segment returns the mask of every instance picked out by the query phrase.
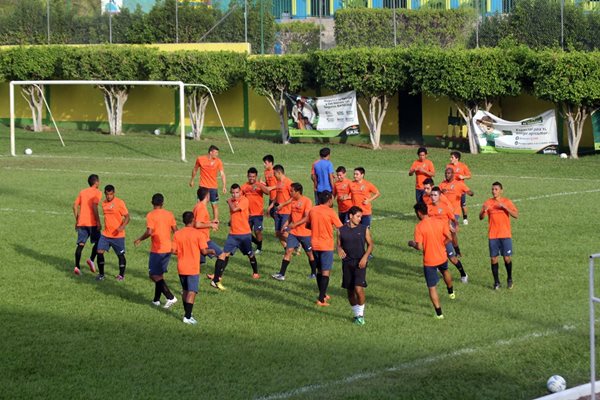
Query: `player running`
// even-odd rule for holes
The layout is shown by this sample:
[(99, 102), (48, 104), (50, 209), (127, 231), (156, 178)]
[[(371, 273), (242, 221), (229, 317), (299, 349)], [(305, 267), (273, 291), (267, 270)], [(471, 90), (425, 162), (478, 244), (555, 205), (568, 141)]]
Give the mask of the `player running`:
[(206, 155), (197, 157), (189, 183), (190, 188), (194, 186), (194, 179), (198, 170), (200, 171), (199, 187), (204, 187), (209, 189), (210, 197), (210, 201), (213, 213), (213, 220), (218, 223), (219, 222), (218, 203), (219, 199), (217, 177), (220, 173), (221, 180), (223, 185), (222, 193), (227, 194), (226, 183), (226, 176), (223, 168), (223, 164), (219, 157), (219, 149), (217, 146), (211, 145), (208, 150), (208, 154)]
[(266, 186), (257, 180), (258, 172), (256, 168), (252, 167), (247, 170), (247, 182), (241, 186), (242, 193), (249, 201), (249, 223), (253, 232), (252, 241), (257, 247), (255, 254), (259, 254), (262, 252), (263, 236), (263, 221), (264, 205), (263, 196), (270, 193)]
[(130, 220), (128, 210), (124, 201), (115, 196), (115, 189), (113, 185), (106, 185), (104, 189), (105, 199), (102, 203), (102, 207), (104, 216), (104, 227), (98, 243), (98, 257), (97, 255), (99, 273), (95, 279), (101, 281), (105, 279), (104, 270), (105, 262), (104, 253), (112, 247), (117, 255), (119, 264), (119, 274), (115, 277), (119, 282), (124, 280), (126, 266), (125, 247), (125, 228)]
[(414, 161), (409, 170), (408, 175), (410, 176), (415, 175), (416, 180), (415, 189), (415, 194), (417, 203), (422, 201), (422, 197), (424, 193), (423, 183), (425, 179), (435, 177), (435, 169), (433, 163), (426, 158), (428, 153), (426, 147), (420, 147), (417, 151), (418, 159)]
[(89, 187), (80, 191), (73, 204), (73, 212), (75, 219), (75, 229), (77, 232), (77, 245), (75, 253), (75, 260), (74, 275), (81, 275), (81, 269), (80, 264), (82, 251), (88, 239), (93, 246), (90, 257), (85, 261), (93, 274), (96, 272), (94, 261), (97, 255), (98, 243), (100, 236), (101, 224), (98, 209), (98, 205), (102, 198), (102, 192), (98, 189), (100, 182), (98, 175), (92, 173), (88, 178), (88, 183)]
[(458, 213), (461, 208), (462, 200), (466, 195), (473, 196), (474, 194), (469, 187), (467, 187), (463, 180), (455, 180), (454, 170), (451, 168), (446, 168), (445, 173), (445, 179), (439, 186), (442, 192), (450, 202), (455, 214), (456, 224), (454, 225), (455, 233), (452, 237), (456, 239), (453, 243), (457, 256), (461, 256), (461, 252), (458, 243), (457, 235), (458, 231), (458, 222), (460, 217)]
[[(454, 175), (455, 180), (460, 181), (464, 181), (471, 178), (471, 172), (467, 165), (461, 162), (461, 153), (457, 151), (453, 151), (450, 155), (450, 163), (446, 165), (446, 168), (452, 168)], [(463, 220), (463, 225), (468, 225), (467, 209), (466, 204), (466, 196), (464, 193), (461, 198), (461, 205)]]

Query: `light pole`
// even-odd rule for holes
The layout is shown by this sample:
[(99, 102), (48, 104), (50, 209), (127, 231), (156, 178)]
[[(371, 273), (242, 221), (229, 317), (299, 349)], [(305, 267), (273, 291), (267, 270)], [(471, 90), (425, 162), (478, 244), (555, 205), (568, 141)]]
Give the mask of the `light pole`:
[(319, 24), (319, 47), (321, 51), (322, 49), (322, 5), (322, 1), (324, 0), (318, 0), (318, 4)]
[(175, 0), (175, 14), (176, 32), (176, 43), (179, 43), (179, 38), (178, 31), (179, 27), (178, 12), (178, 7), (179, 1), (177, 0)]
[(245, 43), (248, 43), (248, 1), (246, 0), (244, 0), (244, 31)]
[(560, 10), (561, 14), (561, 40), (560, 38), (561, 43), (561, 47), (564, 52), (564, 4), (565, 6), (564, 0), (561, 0), (561, 6)]
[(47, 0), (47, 41), (49, 45), (50, 43), (50, 0)]
[(396, 11), (396, 0), (392, 0), (393, 10), (393, 21), (394, 39), (394, 47), (398, 46), (397, 45), (397, 30)]
[(476, 48), (479, 48), (479, 25), (480, 13), (479, 9), (480, 3), (479, 5), (480, 0), (475, 0), (476, 6), (476, 14), (477, 18), (476, 23)]
[(263, 0), (260, 0), (260, 24), (261, 44), (261, 54), (264, 54), (264, 4)]

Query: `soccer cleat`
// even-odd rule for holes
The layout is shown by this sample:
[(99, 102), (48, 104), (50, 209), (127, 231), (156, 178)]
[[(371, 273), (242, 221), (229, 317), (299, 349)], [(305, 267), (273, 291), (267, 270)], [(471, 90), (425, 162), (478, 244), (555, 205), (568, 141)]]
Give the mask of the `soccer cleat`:
[(460, 279), (462, 283), (467, 284), (468, 282), (468, 275), (466, 275), (460, 278)]
[(512, 280), (507, 280), (507, 288), (509, 289), (513, 289), (513, 284)]
[(365, 325), (365, 320), (363, 316), (357, 316), (359, 317), (355, 317), (353, 323), (356, 325), (362, 326)]
[(279, 281), (283, 281), (285, 280), (285, 276), (279, 273), (278, 273), (271, 275), (272, 278)]
[(463, 225), (468, 225), (468, 223), (469, 223), (467, 219), (463, 219)]
[(493, 289), (495, 290), (499, 290), (501, 286), (499, 282), (495, 282), (497, 283), (494, 283)]
[(449, 298), (453, 300), (456, 299), (456, 295), (454, 291), (453, 293), (451, 293), (449, 294)]
[(309, 279), (316, 279), (316, 275), (314, 274), (310, 274), (306, 277)]
[(165, 309), (167, 309), (171, 307), (178, 301), (176, 297), (173, 297), (173, 299), (168, 299), (163, 307)]
[(124, 276), (120, 275), (118, 275), (115, 277), (117, 281), (122, 281), (124, 280)]
[(331, 299), (331, 296), (327, 295), (326, 294), (325, 299), (326, 301)]
[(211, 281), (210, 285), (214, 288), (215, 288), (221, 291), (225, 291), (226, 289), (222, 284), (219, 280), (219, 282)]
[(436, 318), (434, 319), (440, 320), (444, 319), (444, 315), (443, 314), (441, 315), (437, 315), (437, 313), (434, 317)]
[(91, 259), (87, 259), (86, 262), (89, 267), (89, 268), (92, 273), (96, 273), (96, 269), (95, 264)]
[(317, 306), (322, 307), (330, 306), (330, 305), (326, 300), (322, 302), (319, 300), (317, 300), (316, 303)]
[(98, 274), (95, 279), (98, 281), (103, 281), (105, 279), (105, 275), (103, 274)]
[(214, 274), (206, 274), (206, 278), (210, 280), (213, 280), (214, 278)]
[(79, 276), (80, 274), (81, 276), (81, 272), (79, 268), (77, 267), (75, 267), (73, 271), (74, 274)]
[(157, 306), (157, 307), (161, 305), (160, 301), (152, 301), (152, 305)]
[(258, 255), (262, 253), (262, 250), (260, 249), (256, 249), (254, 252), (255, 255)]
[(253, 273), (252, 275), (252, 279), (260, 279), (260, 275), (257, 273)]
[(197, 323), (197, 321), (192, 317), (188, 318), (184, 317), (183, 320), (184, 323), (187, 324), (192, 325), (196, 325)]

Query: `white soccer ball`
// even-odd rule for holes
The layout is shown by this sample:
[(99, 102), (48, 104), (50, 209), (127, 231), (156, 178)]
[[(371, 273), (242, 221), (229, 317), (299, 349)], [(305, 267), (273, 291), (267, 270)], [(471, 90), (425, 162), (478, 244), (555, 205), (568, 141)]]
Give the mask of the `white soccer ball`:
[(27, 147), (24, 151), (24, 154), (27, 155), (32, 155), (33, 151), (32, 153), (32, 149), (28, 148)]
[(153, 135), (158, 135), (156, 136), (160, 135), (161, 132), (160, 129), (155, 129), (153, 133), (155, 134)]
[(569, 156), (565, 153), (561, 153), (560, 156), (561, 159), (567, 159), (568, 157)]
[(553, 375), (548, 379), (547, 384), (547, 388), (549, 392), (554, 393), (562, 391), (566, 389), (566, 382), (564, 378), (562, 376), (558, 375)]

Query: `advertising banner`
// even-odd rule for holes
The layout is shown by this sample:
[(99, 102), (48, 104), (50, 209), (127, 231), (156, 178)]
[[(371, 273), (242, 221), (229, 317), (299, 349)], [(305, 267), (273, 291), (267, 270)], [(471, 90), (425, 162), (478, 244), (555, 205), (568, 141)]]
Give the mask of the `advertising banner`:
[(593, 130), (594, 144), (594, 148), (596, 151), (600, 151), (600, 112), (596, 111), (591, 115), (592, 121)]

